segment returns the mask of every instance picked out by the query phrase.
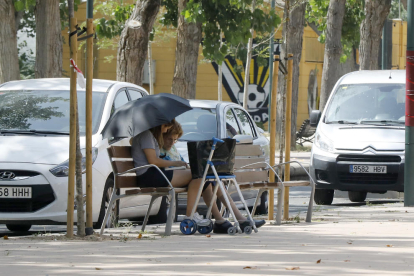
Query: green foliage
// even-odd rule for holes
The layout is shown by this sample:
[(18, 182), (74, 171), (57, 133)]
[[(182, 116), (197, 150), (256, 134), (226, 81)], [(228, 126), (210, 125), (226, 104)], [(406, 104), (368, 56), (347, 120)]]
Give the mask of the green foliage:
[(22, 10), (29, 10), (33, 8), (36, 4), (36, 0), (14, 0), (14, 6), (16, 11), (18, 12)]
[[(390, 12), (388, 16), (388, 19), (396, 19), (400, 17), (403, 21), (407, 21), (407, 12), (404, 8), (403, 4), (401, 2), (401, 8), (399, 8), (399, 0), (392, 0), (391, 5)], [(400, 13), (401, 10), (401, 15)]]
[(105, 17), (99, 19), (96, 24), (96, 31), (98, 36), (101, 37), (111, 39), (115, 37), (120, 35), (125, 26), (125, 22), (130, 16), (133, 10), (134, 5), (127, 5), (123, 6), (116, 2), (112, 2), (111, 4), (105, 4), (103, 3), (97, 6), (97, 9), (104, 11), (108, 18), (108, 14), (107, 11), (108, 5), (111, 5), (113, 8), (110, 20)]
[(24, 41), (18, 45), (18, 49), (20, 74), (21, 79), (33, 79), (35, 76), (35, 59), (34, 54), (32, 50), (29, 50), (25, 52), (22, 52), (22, 48), (27, 47), (27, 43), (28, 42)]
[[(254, 28), (257, 36), (269, 35), (273, 28), (278, 26), (281, 21), (279, 16), (273, 11), (269, 10), (266, 12), (261, 8), (257, 8), (252, 12), (250, 7), (252, 0), (189, 0), (185, 9), (182, 13), (187, 21), (192, 22), (197, 22), (202, 24), (203, 38), (203, 54), (205, 58), (221, 63), (227, 54), (233, 53), (237, 57), (246, 57), (246, 44), (251, 36), (250, 29)], [(162, 2), (166, 7), (166, 12), (163, 17), (162, 24), (177, 26), (178, 16), (177, 0), (166, 0)], [(221, 32), (223, 32), (225, 40), (220, 48)], [(263, 1), (258, 0), (256, 5), (259, 7), (263, 5)], [(264, 58), (259, 58), (259, 62), (265, 64)]]
[[(346, 61), (347, 58), (350, 54), (353, 48), (358, 48), (360, 40), (360, 25), (364, 17), (364, 0), (347, 0), (342, 29), (342, 36), (341, 41), (343, 48), (343, 54), (340, 59), (342, 63)], [(322, 32), (318, 39), (321, 43), (325, 43), (326, 35), (325, 36), (327, 15), (330, 1), (324, 0), (309, 0), (305, 17), (308, 22), (313, 23), (318, 27), (318, 30)]]

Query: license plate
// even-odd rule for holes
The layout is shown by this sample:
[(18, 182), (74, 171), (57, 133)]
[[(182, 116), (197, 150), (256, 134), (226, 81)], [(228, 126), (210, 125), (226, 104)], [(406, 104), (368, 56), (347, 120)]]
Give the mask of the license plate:
[(0, 198), (32, 198), (32, 188), (30, 187), (0, 187)]
[(386, 174), (387, 172), (387, 166), (377, 166), (359, 165), (350, 165), (350, 169), (349, 167), (350, 173), (365, 173), (382, 174)]

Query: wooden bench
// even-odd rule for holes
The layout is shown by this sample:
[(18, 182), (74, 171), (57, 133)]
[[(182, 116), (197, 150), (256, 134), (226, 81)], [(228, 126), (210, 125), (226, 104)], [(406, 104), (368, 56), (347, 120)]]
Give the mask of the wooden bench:
[[(110, 217), (110, 211), (117, 200), (127, 197), (136, 196), (150, 195), (151, 199), (141, 230), (144, 231), (146, 226), (153, 203), (158, 197), (165, 196), (169, 196), (170, 200), (170, 207), (168, 213), (165, 231), (166, 236), (170, 235), (175, 212), (175, 202), (176, 193), (186, 192), (187, 188), (173, 188), (170, 182), (166, 179), (171, 187), (153, 188), (140, 188), (137, 181), (137, 177), (134, 171), (147, 167), (155, 167), (162, 175), (162, 171), (155, 165), (148, 165), (135, 168), (131, 154), (131, 146), (111, 146), (107, 148), (113, 171), (114, 181), (114, 189), (107, 209), (105, 215), (100, 232), (102, 236), (106, 223)], [(117, 194), (123, 188), (132, 188), (125, 191), (125, 194)]]
[[(235, 170), (236, 180), (241, 190), (259, 190), (251, 215), (253, 215), (263, 192), (268, 191), (271, 189), (279, 189), (277, 204), (276, 224), (281, 225), (283, 202), (283, 195), (284, 187), (288, 187), (311, 186), (311, 191), (306, 220), (306, 222), (311, 222), (312, 215), (313, 201), (315, 186), (314, 182), (304, 167), (298, 161), (287, 162), (290, 163), (298, 163), (306, 172), (309, 177), (309, 180), (303, 181), (282, 181), (274, 169), (270, 167), (260, 146), (251, 144), (236, 144), (236, 156), (234, 168)], [(273, 182), (269, 182), (269, 171), (272, 170), (275, 172), (275, 178), (279, 181)], [(276, 166), (283, 166), (285, 163)]]
[(310, 124), (310, 120), (308, 119), (304, 120), (304, 121), (299, 129), (296, 134), (296, 143), (302, 146), (303, 146), (303, 143), (307, 142), (311, 142), (313, 143), (314, 136), (316, 129), (316, 127), (312, 127)]

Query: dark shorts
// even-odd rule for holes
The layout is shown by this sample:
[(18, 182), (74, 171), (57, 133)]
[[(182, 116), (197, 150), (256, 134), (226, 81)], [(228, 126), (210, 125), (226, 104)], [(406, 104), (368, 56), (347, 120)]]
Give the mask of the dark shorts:
[[(145, 173), (137, 177), (138, 181), (138, 186), (141, 187), (149, 187), (153, 188), (162, 187), (167, 187), (169, 186), (163, 175), (155, 168), (154, 167), (150, 167)], [(173, 174), (174, 170), (170, 170), (166, 171), (165, 169), (161, 168), (160, 169), (165, 175), (171, 183), (171, 181), (173, 177)], [(203, 187), (203, 191), (208, 188), (209, 185), (213, 183), (214, 182), (206, 182)]]
[[(138, 176), (138, 185), (141, 187), (151, 187), (155, 188), (160, 187), (168, 187), (169, 185), (165, 178), (156, 168), (152, 167), (151, 167), (143, 174)], [(171, 181), (173, 177), (173, 171), (171, 170), (166, 171), (162, 168), (159, 169), (165, 174), (169, 181)]]

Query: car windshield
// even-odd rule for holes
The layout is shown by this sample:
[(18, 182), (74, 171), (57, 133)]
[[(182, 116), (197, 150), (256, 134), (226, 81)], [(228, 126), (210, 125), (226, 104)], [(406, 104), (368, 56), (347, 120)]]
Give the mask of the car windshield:
[(356, 124), (404, 124), (405, 118), (405, 84), (353, 84), (351, 85), (341, 85), (336, 91), (326, 113), (325, 123)]
[(217, 125), (216, 110), (211, 108), (193, 108), (193, 109), (182, 114), (175, 119), (181, 124), (184, 134), (179, 140), (184, 141), (192, 141), (207, 140), (213, 137), (217, 137)]
[[(12, 91), (0, 91), (0, 132), (8, 133), (15, 132), (35, 133), (38, 132), (62, 134), (69, 133), (70, 127), (70, 91), (38, 90), (30, 91), (26, 90)], [(92, 95), (93, 106), (92, 111), (92, 130), (95, 134), (98, 129), (101, 116), (107, 93), (103, 92), (93, 92)], [(79, 121), (79, 132), (84, 135), (86, 130), (85, 117), (85, 91), (78, 91)]]

